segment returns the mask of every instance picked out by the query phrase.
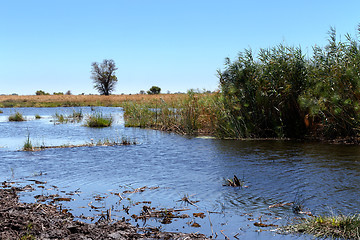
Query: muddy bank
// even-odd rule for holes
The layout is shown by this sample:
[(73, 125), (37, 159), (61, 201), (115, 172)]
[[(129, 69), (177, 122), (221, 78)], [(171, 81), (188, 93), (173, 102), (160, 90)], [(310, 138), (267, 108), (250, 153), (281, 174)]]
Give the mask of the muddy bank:
[(1, 239), (207, 239), (204, 235), (198, 234), (173, 233), (167, 232), (162, 232), (155, 228), (139, 228), (132, 225), (124, 220), (122, 221), (110, 222), (105, 219), (101, 222), (94, 224), (89, 224), (78, 221), (74, 221), (74, 216), (65, 209), (61, 210), (58, 206), (45, 204), (33, 203), (32, 204), (19, 202), (18, 193), (24, 189), (13, 187), (10, 189), (0, 189), (0, 235)]

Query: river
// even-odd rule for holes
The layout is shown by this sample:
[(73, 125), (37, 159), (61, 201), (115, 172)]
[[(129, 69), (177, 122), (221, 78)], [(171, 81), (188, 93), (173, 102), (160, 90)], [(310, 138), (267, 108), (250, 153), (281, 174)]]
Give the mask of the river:
[[(82, 221), (93, 222), (99, 219), (100, 212), (112, 208), (112, 219), (120, 219), (124, 217), (141, 226), (157, 226), (167, 231), (200, 232), (209, 236), (217, 234), (219, 239), (223, 239), (225, 235), (232, 239), (311, 239), (311, 236), (290, 234), (284, 235), (271, 231), (275, 227), (261, 228), (254, 225), (255, 221), (279, 226), (291, 223), (300, 214), (294, 213), (292, 206), (268, 207), (275, 204), (294, 202), (304, 210), (316, 214), (340, 213), (347, 214), (360, 212), (360, 146), (288, 141), (258, 141), (220, 140), (209, 138), (190, 138), (170, 133), (153, 130), (124, 127), (123, 112), (121, 108), (97, 107), (93, 109), (85, 107), (82, 108), (35, 108), (1, 109), (0, 120), (0, 181), (12, 181), (24, 186), (31, 183), (35, 190), (23, 193), (21, 197), (22, 201), (31, 202), (37, 201), (33, 196), (55, 194), (72, 197), (72, 201), (59, 203), (64, 207), (69, 209), (75, 216), (90, 217)], [(93, 112), (100, 112), (114, 118), (114, 124), (108, 128), (94, 129), (83, 126), (83, 122), (62, 124), (54, 124), (54, 114), (68, 114), (81, 110), (85, 117)], [(43, 145), (52, 146), (89, 143), (107, 139), (112, 140), (126, 138), (136, 141), (137, 145), (119, 146), (101, 146), (70, 148), (57, 148), (34, 152), (19, 151), (29, 135), (32, 145)], [(173, 219), (172, 223), (161, 223), (161, 219), (135, 220), (131, 217), (132, 213), (139, 215), (142, 207), (147, 204), (158, 209), (189, 209), (184, 212), (190, 217)], [(8, 116), (16, 111), (22, 113), (28, 120), (23, 122), (8, 122)], [(235, 175), (244, 183), (243, 187), (222, 186)], [(192, 215), (194, 213), (204, 213), (204, 218)], [(34, 180), (45, 183), (35, 185)], [(35, 119), (36, 114), (40, 115), (42, 119)], [(128, 206), (130, 210), (128, 215), (125, 210)], [(181, 200), (188, 199), (191, 203)]]

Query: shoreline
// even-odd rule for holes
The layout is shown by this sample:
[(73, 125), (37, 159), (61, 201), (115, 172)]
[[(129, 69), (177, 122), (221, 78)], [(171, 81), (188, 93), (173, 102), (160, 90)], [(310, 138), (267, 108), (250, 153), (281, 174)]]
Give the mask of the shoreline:
[(204, 235), (196, 233), (163, 232), (156, 228), (143, 228), (134, 226), (125, 220), (115, 221), (104, 219), (94, 224), (85, 223), (80, 221), (75, 221), (73, 215), (66, 209), (61, 209), (56, 205), (52, 205), (40, 203), (25, 203), (19, 202), (19, 193), (25, 189), (18, 187), (12, 187), (10, 188), (0, 189), (0, 233), (1, 239), (93, 239), (184, 239), (195, 239), (202, 240), (209, 239)]
[[(111, 107), (121, 107), (130, 102), (137, 103), (146, 103), (156, 107), (161, 101), (165, 102), (169, 104), (187, 99), (187, 94), (179, 93), (175, 93), (173, 94), (159, 94), (149, 95), (145, 94), (113, 95), (106, 96), (102, 95), (0, 95), (0, 108), (25, 108), (34, 107), (38, 108), (53, 107), (92, 107), (96, 106)], [(206, 137), (225, 140), (256, 141), (285, 141), (324, 143), (333, 144), (356, 145), (360, 144), (360, 137), (347, 137), (332, 139), (328, 139), (318, 135), (317, 133), (311, 134), (300, 139), (280, 138), (221, 138), (217, 137), (206, 129), (199, 129), (193, 134), (187, 134), (172, 128), (171, 126), (164, 127), (165, 126), (148, 126), (144, 128), (171, 133), (175, 133), (183, 136), (192, 137)], [(129, 127), (138, 127), (129, 125)], [(206, 95), (208, 93), (202, 93)]]

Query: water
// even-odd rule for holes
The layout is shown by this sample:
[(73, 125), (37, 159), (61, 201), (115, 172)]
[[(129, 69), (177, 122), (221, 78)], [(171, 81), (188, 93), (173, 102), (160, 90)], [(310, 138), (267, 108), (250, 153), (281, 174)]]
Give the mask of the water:
[[(123, 113), (121, 108), (96, 108), (95, 111), (112, 116), (115, 120), (111, 128), (95, 129), (84, 127), (82, 123), (54, 124), (53, 119), (54, 114), (70, 114), (81, 109), (84, 115), (90, 114), (93, 110), (86, 108), (20, 108), (15, 110), (22, 113), (29, 121), (23, 122), (7, 122), (8, 116), (16, 111), (12, 109), (1, 109), (5, 112), (0, 115), (0, 181), (15, 181), (22, 186), (30, 184), (37, 190), (22, 194), (22, 201), (35, 202), (34, 196), (40, 194), (46, 195), (55, 194), (74, 199), (70, 202), (60, 202), (63, 206), (69, 208), (74, 215), (95, 218), (82, 221), (93, 222), (97, 221), (102, 211), (112, 208), (112, 219), (131, 218), (132, 213), (138, 215), (145, 204), (135, 204), (144, 201), (151, 201), (151, 206), (157, 209), (191, 209), (183, 212), (191, 217), (184, 219), (174, 219), (171, 224), (162, 224), (160, 219), (132, 222), (141, 226), (159, 226), (168, 231), (200, 232), (210, 236), (214, 231), (220, 239), (224, 238), (221, 231), (232, 239), (240, 238), (263, 239), (312, 239), (304, 235), (282, 235), (272, 232), (270, 228), (261, 229), (253, 225), (261, 219), (262, 223), (280, 225), (289, 223), (297, 215), (293, 213), (291, 206), (268, 208), (273, 204), (295, 201), (314, 214), (320, 214), (332, 212), (348, 214), (360, 212), (360, 146), (353, 146), (281, 141), (241, 141), (200, 138), (190, 138), (158, 131), (124, 127)], [(19, 152), (29, 134), (33, 145), (44, 145), (83, 144), (105, 139), (118, 139), (125, 136), (131, 139), (136, 139), (137, 145), (104, 147), (90, 147), (51, 149), (37, 152)], [(235, 173), (248, 187), (238, 188), (223, 186), (226, 178), (232, 178)], [(148, 187), (144, 192), (124, 193), (144, 186)], [(182, 197), (188, 197), (194, 205), (181, 201)], [(193, 213), (205, 213), (205, 218), (194, 217)], [(46, 184), (36, 184), (31, 180), (46, 181)], [(122, 208), (130, 207), (129, 216)], [(43, 117), (39, 120), (35, 120), (36, 113)], [(193, 227), (194, 222), (200, 224), (200, 228)], [(122, 201), (119, 196), (112, 193), (121, 193)]]

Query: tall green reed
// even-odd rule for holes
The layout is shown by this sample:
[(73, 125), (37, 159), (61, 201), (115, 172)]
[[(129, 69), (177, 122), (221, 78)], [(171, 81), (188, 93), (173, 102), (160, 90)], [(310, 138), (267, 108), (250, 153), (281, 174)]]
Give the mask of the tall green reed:
[(359, 40), (353, 38), (347, 33), (345, 42), (337, 41), (336, 29), (331, 28), (329, 34), (328, 45), (323, 48), (318, 47), (314, 47), (314, 55), (309, 64), (309, 74), (307, 91), (303, 92), (299, 100), (301, 107), (307, 110), (316, 128), (314, 128), (314, 134), (328, 138), (347, 137), (355, 137), (359, 135), (359, 123), (360, 117), (359, 112), (360, 108), (359, 104), (360, 96), (360, 51)]

